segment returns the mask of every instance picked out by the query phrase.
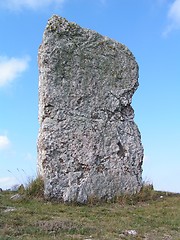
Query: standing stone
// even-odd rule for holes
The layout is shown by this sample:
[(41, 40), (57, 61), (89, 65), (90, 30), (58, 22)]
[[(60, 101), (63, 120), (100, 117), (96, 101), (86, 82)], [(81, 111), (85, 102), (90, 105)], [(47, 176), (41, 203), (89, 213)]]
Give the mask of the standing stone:
[(69, 22), (65, 19), (55, 15), (48, 22), (43, 37), (43, 41), (39, 49), (39, 119), (40, 127), (38, 141), (38, 158), (39, 172), (43, 176), (45, 185), (45, 195), (47, 199), (54, 199), (67, 202), (76, 201), (76, 202), (85, 203), (91, 198), (104, 199), (110, 199), (120, 194), (127, 193), (135, 193), (140, 190), (142, 183), (142, 169), (143, 149), (141, 141), (140, 133), (134, 121), (134, 112), (131, 106), (132, 97), (138, 86), (138, 66), (134, 57), (127, 47), (107, 37), (102, 36), (96, 32), (82, 28), (76, 24)]

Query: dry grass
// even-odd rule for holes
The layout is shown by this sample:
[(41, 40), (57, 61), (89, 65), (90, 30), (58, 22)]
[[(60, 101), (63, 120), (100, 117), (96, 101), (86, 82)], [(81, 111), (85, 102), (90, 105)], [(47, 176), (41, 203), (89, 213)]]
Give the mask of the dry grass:
[[(98, 240), (116, 240), (123, 239), (128, 240), (132, 239), (141, 240), (180, 240), (180, 195), (154, 191), (152, 186), (145, 186), (139, 194), (131, 196), (119, 196), (110, 203), (100, 203), (91, 201), (88, 205), (79, 206), (75, 204), (66, 205), (61, 203), (54, 203), (48, 202), (39, 197), (38, 193), (38, 189), (42, 189), (42, 182), (32, 183), (31, 188), (22, 191), (26, 191), (25, 197), (15, 201), (9, 198), (16, 192), (4, 192), (0, 194), (0, 240), (14, 240), (18, 239), (29, 240), (47, 240), (52, 239), (73, 240), (83, 240), (87, 239)], [(133, 235), (125, 234), (127, 230), (135, 230), (137, 234)], [(37, 196), (34, 199), (33, 195)]]

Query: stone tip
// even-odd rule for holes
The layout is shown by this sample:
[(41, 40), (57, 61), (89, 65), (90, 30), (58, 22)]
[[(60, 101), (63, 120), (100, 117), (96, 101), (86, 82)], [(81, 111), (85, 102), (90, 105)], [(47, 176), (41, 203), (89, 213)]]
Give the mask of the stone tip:
[(49, 18), (45, 31), (46, 32), (55, 32), (55, 31), (60, 33), (61, 32), (65, 31), (66, 32), (79, 27), (78, 26), (78, 25), (72, 22), (70, 22), (64, 18), (58, 15), (54, 14), (51, 18)]

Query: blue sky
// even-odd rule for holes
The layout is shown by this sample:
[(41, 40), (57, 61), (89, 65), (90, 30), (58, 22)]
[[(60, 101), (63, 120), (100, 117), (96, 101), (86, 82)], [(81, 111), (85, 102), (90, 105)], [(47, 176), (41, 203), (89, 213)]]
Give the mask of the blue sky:
[(36, 147), (38, 128), (38, 76), (37, 53), (47, 21), (53, 14), (57, 14), (84, 27), (97, 31), (124, 44), (133, 52), (139, 65), (139, 87), (133, 98), (133, 106), (135, 110), (135, 120), (141, 132), (145, 152), (143, 178), (154, 184), (155, 189), (176, 192), (180, 192), (180, 106), (180, 69), (179, 65), (180, 53), (180, 0), (54, 0), (7, 0), (0, 3), (0, 129), (0, 187), (5, 189), (15, 184), (26, 182), (27, 178), (36, 175), (37, 156)]

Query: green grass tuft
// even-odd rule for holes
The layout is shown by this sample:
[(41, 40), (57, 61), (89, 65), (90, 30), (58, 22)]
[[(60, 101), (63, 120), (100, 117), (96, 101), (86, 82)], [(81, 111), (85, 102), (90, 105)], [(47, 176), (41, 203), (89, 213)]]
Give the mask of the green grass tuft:
[(22, 189), (19, 189), (19, 193), (24, 194), (25, 194), (26, 197), (33, 198), (43, 198), (44, 196), (44, 182), (42, 178), (42, 177), (39, 176), (35, 179), (31, 180), (25, 188), (23, 186)]
[(41, 176), (38, 177), (34, 179), (30, 180), (29, 181), (26, 185), (25, 187), (23, 184), (20, 185), (18, 189), (18, 193), (22, 195), (23, 197), (27, 199), (28, 198), (43, 198), (44, 196), (44, 182)]

